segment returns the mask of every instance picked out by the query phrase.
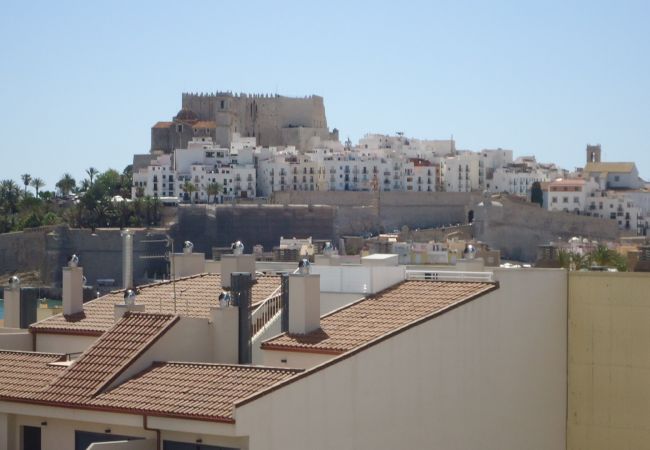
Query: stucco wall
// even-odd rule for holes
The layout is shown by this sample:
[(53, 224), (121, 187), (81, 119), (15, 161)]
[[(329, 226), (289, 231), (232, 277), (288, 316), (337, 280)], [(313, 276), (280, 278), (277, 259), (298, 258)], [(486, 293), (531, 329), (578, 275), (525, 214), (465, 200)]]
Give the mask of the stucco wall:
[(650, 275), (645, 273), (571, 272), (569, 280), (569, 349), (568, 450), (587, 450), (650, 449), (650, 326)]
[(36, 351), (41, 352), (64, 353), (80, 353), (84, 351), (98, 339), (98, 336), (89, 336), (73, 335), (59, 334), (37, 333), (36, 336)]
[(477, 450), (534, 450), (563, 449), (565, 445), (566, 407), (566, 272), (550, 270), (527, 270), (523, 271), (497, 271), (496, 275), (502, 284), (500, 289), (311, 374), (236, 409), (237, 431), (250, 436), (250, 449), (376, 449), (417, 448)]

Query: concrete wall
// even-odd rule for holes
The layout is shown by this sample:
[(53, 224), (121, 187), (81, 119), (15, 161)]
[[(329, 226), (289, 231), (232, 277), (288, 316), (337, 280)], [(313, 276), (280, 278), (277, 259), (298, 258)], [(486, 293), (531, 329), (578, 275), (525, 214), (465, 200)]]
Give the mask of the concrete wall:
[(650, 274), (638, 273), (571, 272), (569, 276), (569, 309), (568, 450), (579, 450), (650, 449), (650, 304)]
[(27, 330), (2, 328), (0, 331), (0, 350), (33, 351), (33, 339), (31, 334)]
[(501, 284), (500, 289), (313, 373), (236, 409), (237, 432), (250, 437), (250, 449), (380, 449), (413, 448), (505, 450), (544, 450), (565, 448), (566, 406), (566, 272), (550, 270), (496, 271)]

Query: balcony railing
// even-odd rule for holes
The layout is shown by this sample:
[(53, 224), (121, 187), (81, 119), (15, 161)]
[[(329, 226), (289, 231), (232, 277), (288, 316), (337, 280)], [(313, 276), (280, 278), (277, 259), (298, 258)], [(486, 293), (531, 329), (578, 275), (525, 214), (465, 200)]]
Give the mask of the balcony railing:
[(468, 281), (491, 282), (493, 281), (493, 272), (480, 272), (458, 271), (437, 271), (415, 270), (406, 270), (406, 276), (407, 280), (418, 280), (441, 281)]

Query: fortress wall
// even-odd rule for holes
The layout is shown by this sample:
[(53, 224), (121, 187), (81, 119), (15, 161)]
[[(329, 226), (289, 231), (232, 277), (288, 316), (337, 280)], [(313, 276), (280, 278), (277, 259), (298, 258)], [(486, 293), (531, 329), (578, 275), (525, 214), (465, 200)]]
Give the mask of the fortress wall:
[(285, 207), (281, 205), (236, 205), (184, 206), (178, 207), (178, 222), (170, 231), (176, 241), (191, 240), (194, 244), (195, 251), (205, 252), (207, 257), (211, 257), (212, 247), (228, 246), (236, 240), (241, 240), (246, 245), (247, 253), (255, 244), (261, 244), (268, 251), (279, 244), (280, 237), (312, 237), (316, 239), (333, 239), (335, 235), (334, 228), (336, 209), (328, 206), (291, 206)]
[[(33, 231), (17, 232), (0, 234), (0, 274), (4, 274), (40, 270), (43, 261), (43, 257), (45, 249), (45, 238), (46, 230), (37, 230)], [(4, 284), (7, 280), (0, 280), (0, 284)]]
[(617, 224), (613, 221), (561, 212), (551, 212), (533, 205), (501, 199), (503, 207), (493, 206), (475, 207), (475, 237), (489, 245), (493, 248), (501, 250), (503, 258), (529, 262), (534, 262), (537, 255), (537, 246), (560, 239), (567, 240), (574, 236), (586, 237), (592, 240), (616, 240), (619, 235)]

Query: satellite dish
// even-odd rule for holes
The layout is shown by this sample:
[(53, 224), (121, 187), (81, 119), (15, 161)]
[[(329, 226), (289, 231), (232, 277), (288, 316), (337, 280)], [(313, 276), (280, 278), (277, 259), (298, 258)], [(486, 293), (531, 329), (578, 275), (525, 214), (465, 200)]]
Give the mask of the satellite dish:
[(79, 263), (79, 258), (75, 253), (68, 258), (68, 266), (71, 267), (77, 267)]
[(127, 289), (124, 293), (124, 301), (125, 305), (127, 305), (131, 306), (135, 304), (136, 300), (136, 294), (135, 290), (131, 289)]
[(14, 275), (9, 278), (9, 287), (13, 289), (19, 287), (21, 282), (19, 277), (18, 277)]
[(311, 273), (310, 272), (310, 264), (309, 260), (305, 258), (300, 260), (298, 266), (298, 272), (303, 275)]
[(244, 244), (240, 241), (238, 240), (231, 245), (231, 248), (233, 252), (233, 255), (242, 255), (244, 251)]

